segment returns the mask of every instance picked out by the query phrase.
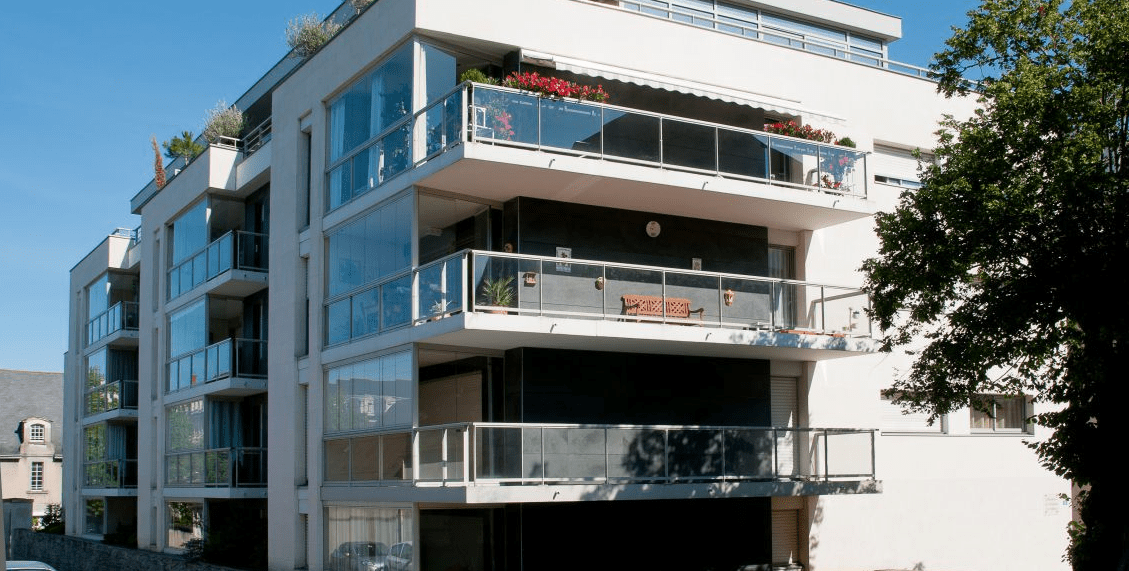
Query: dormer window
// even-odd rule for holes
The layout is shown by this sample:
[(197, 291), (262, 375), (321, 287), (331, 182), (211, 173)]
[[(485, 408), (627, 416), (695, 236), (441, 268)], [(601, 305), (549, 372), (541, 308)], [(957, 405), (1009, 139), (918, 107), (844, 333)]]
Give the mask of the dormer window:
[(29, 430), (29, 434), (28, 438), (29, 442), (35, 442), (42, 443), (45, 439), (45, 428), (43, 424), (31, 424)]

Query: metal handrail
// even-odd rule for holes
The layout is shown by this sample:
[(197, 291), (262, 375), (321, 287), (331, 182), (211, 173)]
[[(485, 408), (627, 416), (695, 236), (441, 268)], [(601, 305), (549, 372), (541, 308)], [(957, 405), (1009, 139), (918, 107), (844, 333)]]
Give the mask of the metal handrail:
[(120, 380), (95, 386), (88, 389), (85, 394), (85, 416), (90, 416), (114, 410), (125, 409), (136, 409), (138, 405), (138, 380)]
[(83, 462), (83, 487), (90, 488), (137, 488), (137, 459), (107, 459), (105, 460), (87, 461)]
[[(810, 35), (798, 30), (789, 32), (802, 36), (788, 35), (789, 31), (783, 30), (777, 31), (771, 28), (743, 26), (735, 21), (722, 20), (676, 9), (664, 9), (656, 6), (644, 5), (634, 0), (620, 0), (620, 4), (636, 6), (637, 9), (622, 8), (623, 10), (644, 16), (672, 21), (700, 28), (737, 36), (750, 40), (799, 50), (853, 62), (931, 81), (936, 81), (934, 73), (927, 68), (893, 60), (864, 51), (856, 51), (845, 42), (841, 43), (830, 39)], [(677, 20), (674, 15), (690, 17), (704, 20), (710, 23), (711, 28)], [(665, 17), (641, 11), (640, 7), (659, 12), (667, 12)], [(834, 55), (821, 51), (810, 49), (808, 45), (832, 51)], [(789, 41), (787, 45), (765, 38), (770, 37)], [(739, 29), (740, 33), (722, 29), (722, 26)], [(792, 46), (791, 42), (801, 43), (801, 46)]]
[[(404, 466), (406, 471), (379, 475), (375, 480), (400, 483), (452, 485), (543, 484), (575, 482), (602, 483), (646, 482), (671, 484), (688, 482), (798, 480), (832, 481), (875, 478), (875, 429), (798, 427), (537, 423), (462, 422), (405, 429), (395, 428), (338, 435), (329, 440), (371, 439), (409, 434), (411, 439), (410, 456), (390, 456), (376, 462)], [(545, 432), (563, 430), (603, 431), (603, 440), (590, 449), (552, 454), (554, 461), (546, 463)], [(837, 437), (865, 439), (843, 445), (854, 450), (845, 461), (846, 469), (832, 467), (828, 454), (837, 448), (830, 441)], [(498, 431), (522, 430), (520, 446), (509, 440), (493, 444), (483, 442)], [(646, 433), (635, 435), (650, 442), (627, 442), (613, 454), (610, 443), (620, 436), (616, 431)], [(686, 433), (708, 437), (701, 447), (685, 444)], [(629, 461), (632, 452), (643, 455), (636, 459), (644, 473), (633, 473)], [(585, 473), (597, 465), (592, 456), (602, 456), (602, 473)], [(691, 458), (692, 470), (687, 465), (672, 470), (677, 458)], [(354, 458), (337, 458), (350, 466), (350, 477), (333, 481), (351, 481)], [(568, 472), (572, 474), (547, 474), (547, 465)], [(537, 431), (536, 437), (526, 442), (525, 431)], [(652, 471), (661, 455), (662, 474)], [(647, 444), (657, 444), (661, 434), (661, 453)], [(372, 467), (360, 468), (369, 476), (376, 473)], [(582, 457), (582, 462), (572, 463), (569, 456)], [(703, 470), (701, 458), (712, 458)], [(622, 466), (620, 474), (611, 469)], [(354, 447), (345, 446), (346, 454)]]
[[(215, 278), (229, 270), (236, 269), (260, 272), (269, 271), (269, 251), (267, 247), (268, 234), (236, 230), (230, 230), (186, 257), (180, 262), (169, 269), (167, 273), (167, 298), (171, 300), (199, 285)], [(244, 245), (249, 239), (253, 245), (256, 240), (262, 241), (263, 250), (259, 257), (262, 263), (247, 263), (242, 254)], [(179, 275), (186, 270), (191, 271), (190, 287), (186, 289), (181, 287)], [(202, 268), (198, 273), (195, 266), (202, 263)], [(174, 296), (174, 277), (177, 281)]]
[(241, 141), (241, 146), (244, 153), (244, 160), (271, 140), (272, 130), (272, 117), (268, 116), (265, 120), (247, 132), (243, 137)]
[[(166, 486), (173, 487), (264, 487), (267, 483), (266, 457), (267, 447), (245, 447), (226, 447), (172, 452), (165, 455), (165, 476)], [(258, 456), (258, 467), (250, 470), (252, 477), (246, 480), (241, 469), (244, 458)], [(173, 478), (171, 460), (177, 460), (177, 469), (188, 477), (180, 478)], [(180, 459), (185, 459), (189, 462), (182, 468), (179, 464)]]
[[(538, 297), (536, 308), (491, 306), (479, 303), (478, 287), (471, 287), (475, 257), (480, 257), (532, 262), (539, 264), (538, 274), (544, 275), (544, 264), (574, 264), (603, 267), (605, 276), (608, 268), (656, 273), (660, 276), (665, 299), (667, 275), (694, 276), (717, 281), (718, 321), (709, 321), (671, 317), (631, 316), (632, 321), (694, 324), (724, 327), (749, 328), (749, 321), (726, 322), (721, 316), (726, 289), (721, 286), (727, 280), (758, 283), (768, 288), (768, 294), (772, 300), (778, 295), (785, 296), (802, 288), (819, 292), (808, 300), (809, 311), (819, 326), (802, 328), (794, 323), (798, 316), (788, 313), (777, 319), (776, 310), (771, 311), (766, 322), (757, 324), (756, 328), (808, 332), (857, 337), (873, 337), (872, 323), (865, 319), (865, 331), (854, 331), (863, 322), (862, 313), (869, 304), (869, 297), (860, 300), (859, 308), (848, 307), (859, 316), (848, 315), (846, 330), (828, 329), (827, 303), (865, 295), (860, 288), (769, 277), (668, 268), (626, 263), (616, 263), (576, 258), (564, 259), (552, 257), (467, 249), (451, 254), (409, 270), (403, 270), (377, 281), (329, 298), (322, 305), (328, 324), (329, 306), (347, 302), (350, 324), (352, 324), (353, 299), (380, 291), (383, 287), (411, 276), (411, 318), (389, 324), (382, 323), (376, 329), (357, 334), (350, 333), (347, 339), (354, 339), (395, 329), (412, 324), (420, 324), (458, 312), (499, 312), (519, 314), (552, 315), (619, 320), (625, 317), (619, 312), (572, 312), (560, 310), (544, 309), (544, 299)], [(423, 288), (434, 285), (423, 281), (424, 273), (438, 265), (447, 265), (455, 259), (463, 259), (458, 292), (451, 293), (446, 287), (448, 268), (441, 274), (439, 288), (446, 300), (453, 300), (456, 304), (440, 313), (423, 311)], [(606, 287), (602, 291), (602, 307), (609, 308)], [(325, 344), (330, 345), (327, 326)], [(834, 291), (843, 291), (842, 295), (834, 295)], [(538, 287), (539, 297), (544, 292)]]
[(123, 301), (114, 304), (89, 320), (87, 324), (87, 344), (91, 344), (117, 331), (135, 331), (139, 329), (139, 317), (138, 302), (128, 301)]

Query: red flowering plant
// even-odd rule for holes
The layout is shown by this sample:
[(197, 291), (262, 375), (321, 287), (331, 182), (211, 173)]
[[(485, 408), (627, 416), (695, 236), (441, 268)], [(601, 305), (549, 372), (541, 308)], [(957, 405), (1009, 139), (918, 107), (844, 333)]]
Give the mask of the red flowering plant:
[(610, 98), (609, 94), (603, 89), (602, 85), (592, 86), (583, 85), (553, 77), (542, 76), (535, 72), (515, 73), (510, 75), (502, 81), (502, 85), (508, 87), (530, 92), (546, 97), (565, 98), (573, 98), (586, 101), (605, 102)]
[(808, 125), (799, 126), (793, 121), (789, 121), (785, 123), (780, 122), (765, 124), (764, 129), (765, 132), (825, 143), (831, 143), (836, 142), (835, 136), (833, 132), (822, 129), (816, 129)]
[[(849, 151), (821, 151), (820, 178), (818, 185), (824, 187), (834, 189), (843, 189), (848, 171), (853, 167), (857, 157)], [(819, 142), (832, 144), (840, 147), (855, 148), (855, 143), (848, 136), (838, 140), (833, 132), (823, 129), (816, 129), (808, 125), (799, 125), (793, 121), (764, 124), (764, 132)]]

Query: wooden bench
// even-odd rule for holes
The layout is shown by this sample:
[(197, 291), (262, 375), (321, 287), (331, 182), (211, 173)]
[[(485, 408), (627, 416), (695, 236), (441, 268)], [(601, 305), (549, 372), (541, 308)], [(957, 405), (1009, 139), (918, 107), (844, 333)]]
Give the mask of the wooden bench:
[(691, 314), (697, 313), (698, 320), (703, 320), (704, 308), (691, 309), (691, 301), (687, 298), (665, 297), (665, 316), (663, 298), (659, 296), (627, 294), (622, 296), (623, 307), (622, 311), (623, 315), (681, 319), (689, 319)]

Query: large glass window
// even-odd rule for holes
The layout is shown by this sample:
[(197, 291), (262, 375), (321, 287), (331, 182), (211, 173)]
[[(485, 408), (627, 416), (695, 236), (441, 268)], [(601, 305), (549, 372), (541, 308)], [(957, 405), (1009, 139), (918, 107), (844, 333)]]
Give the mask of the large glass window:
[(413, 511), (409, 508), (357, 506), (327, 506), (325, 510), (326, 532), (325, 569), (352, 569), (356, 561), (368, 559), (388, 562), (388, 569), (413, 569), (412, 559), (413, 531)]
[(411, 355), (408, 350), (361, 362), (330, 369), (326, 378), (325, 407), (325, 433), (333, 433), (366, 430), (395, 426), (411, 426), (413, 413)]
[(327, 311), (327, 343), (332, 344), (409, 323), (411, 318), (410, 275), (405, 275), (396, 279), (388, 280), (409, 270), (411, 262), (411, 232), (412, 202), (408, 195), (386, 204), (331, 234), (328, 240)]
[(386, 204), (333, 233), (329, 238), (329, 261), (328, 292), (330, 296), (341, 294), (409, 267), (411, 262), (411, 200), (406, 196)]
[(169, 357), (175, 357), (202, 348), (206, 345), (207, 329), (205, 299), (200, 300), (171, 314), (169, 318)]
[(105, 500), (101, 499), (90, 499), (85, 501), (85, 520), (84, 533), (91, 534), (99, 535), (104, 533)]
[(203, 505), (199, 503), (185, 502), (171, 502), (167, 503), (168, 511), (168, 532), (167, 539), (168, 547), (175, 548), (182, 548), (190, 539), (203, 539)]
[(171, 226), (170, 255), (170, 267), (179, 263), (192, 254), (206, 246), (208, 242), (207, 221), (207, 206), (206, 201), (202, 201), (174, 220)]
[(169, 407), (166, 416), (167, 451), (198, 450), (204, 448), (204, 399), (197, 399)]
[[(397, 134), (400, 130), (378, 140), (373, 139), (388, 130), (412, 111), (412, 43), (408, 43), (398, 49), (373, 71), (350, 86), (329, 105), (329, 160), (332, 165), (329, 175), (328, 209), (333, 209), (376, 186), (385, 178), (404, 170), (409, 152), (410, 134), (405, 128), (402, 136)], [(371, 145), (366, 149), (353, 153), (365, 144)]]
[(108, 274), (103, 274), (100, 278), (91, 284), (87, 289), (88, 320), (93, 319), (109, 308), (110, 284)]

